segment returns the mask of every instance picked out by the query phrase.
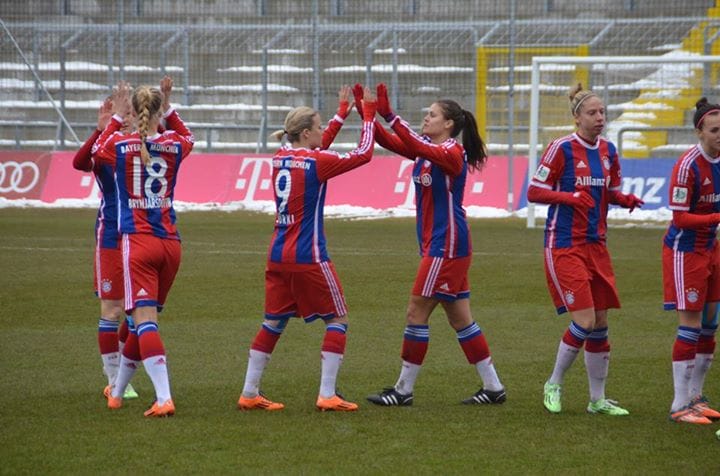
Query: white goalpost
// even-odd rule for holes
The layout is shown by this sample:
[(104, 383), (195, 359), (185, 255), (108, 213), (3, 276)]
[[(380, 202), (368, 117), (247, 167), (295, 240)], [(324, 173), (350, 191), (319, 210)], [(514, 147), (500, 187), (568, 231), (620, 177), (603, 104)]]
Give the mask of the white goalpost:
[[(626, 90), (652, 89), (658, 91), (657, 98), (665, 97), (670, 98), (683, 89), (694, 88), (690, 84), (690, 76), (709, 63), (720, 64), (720, 56), (700, 55), (687, 52), (675, 53), (663, 56), (590, 56), (586, 57), (570, 56), (540, 56), (532, 58), (530, 102), (528, 168), (528, 184), (537, 169), (539, 147), (544, 147), (547, 143), (541, 143), (540, 132), (553, 129), (540, 123), (541, 115), (541, 89), (557, 91), (558, 86), (549, 86), (541, 84), (541, 72), (567, 71), (575, 66), (583, 66), (590, 69), (594, 73), (601, 73), (636, 70), (642, 68), (658, 68), (643, 79), (633, 78), (634, 83), (627, 85), (606, 83), (601, 85), (591, 83), (583, 86), (593, 90), (603, 98), (607, 109), (612, 106), (609, 96), (613, 90), (622, 91), (624, 85)], [(534, 228), (536, 224), (536, 206), (528, 201), (527, 208), (527, 228)], [(704, 74), (703, 89), (708, 90), (710, 85), (707, 79), (713, 76), (706, 69)], [(571, 84), (567, 84), (563, 91), (569, 91)], [(647, 130), (653, 131), (652, 125), (648, 125)]]

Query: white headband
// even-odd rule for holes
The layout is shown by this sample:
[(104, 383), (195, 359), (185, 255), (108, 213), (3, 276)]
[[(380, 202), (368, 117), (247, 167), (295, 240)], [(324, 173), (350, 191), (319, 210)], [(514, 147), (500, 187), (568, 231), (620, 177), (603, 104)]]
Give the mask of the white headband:
[(598, 96), (594, 93), (590, 92), (590, 93), (586, 95), (581, 99), (580, 99), (574, 107), (572, 111), (573, 115), (575, 115), (580, 105), (588, 98), (592, 96)]

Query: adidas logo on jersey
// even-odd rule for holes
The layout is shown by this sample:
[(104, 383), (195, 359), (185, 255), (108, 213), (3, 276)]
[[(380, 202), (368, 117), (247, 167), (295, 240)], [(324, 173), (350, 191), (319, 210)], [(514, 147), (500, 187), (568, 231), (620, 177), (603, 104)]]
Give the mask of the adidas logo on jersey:
[(580, 161), (577, 166), (576, 168), (580, 169), (583, 168), (587, 168), (587, 166), (584, 161)]
[(707, 176), (703, 182), (703, 185), (707, 185), (711, 184), (711, 182), (709, 178)]
[(438, 288), (444, 291), (449, 291), (449, 287), (447, 283), (444, 283)]
[(137, 293), (136, 296), (141, 297), (147, 296), (149, 294), (143, 289), (145, 288), (141, 288)]

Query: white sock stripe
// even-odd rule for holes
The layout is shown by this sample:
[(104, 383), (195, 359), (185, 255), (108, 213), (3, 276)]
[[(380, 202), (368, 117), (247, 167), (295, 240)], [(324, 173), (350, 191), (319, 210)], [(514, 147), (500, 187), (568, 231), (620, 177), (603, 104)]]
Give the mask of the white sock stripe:
[(404, 333), (406, 335), (416, 337), (429, 337), (429, 327), (423, 328), (416, 328), (406, 327)]
[(457, 332), (457, 335), (458, 339), (462, 339), (472, 335), (477, 334), (482, 332), (479, 326), (475, 321), (473, 324), (462, 330)]

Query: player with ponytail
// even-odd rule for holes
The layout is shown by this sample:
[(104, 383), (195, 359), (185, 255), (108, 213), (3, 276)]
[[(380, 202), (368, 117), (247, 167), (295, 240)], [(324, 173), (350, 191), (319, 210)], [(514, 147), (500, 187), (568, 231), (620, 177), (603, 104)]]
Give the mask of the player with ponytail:
[[(391, 109), (385, 84), (377, 86), (377, 113), (388, 122), (395, 134), (390, 133), (376, 121), (376, 139), (379, 145), (414, 162), (412, 177), (415, 185), (417, 233), (421, 260), (409, 301), (401, 354), (402, 368), (396, 384), (368, 397), (369, 402), (384, 406), (406, 406), (412, 404), (414, 385), (424, 360), (429, 344), (429, 317), (438, 304), (442, 306), (450, 324), (456, 332), (458, 341), (469, 363), (474, 366), (483, 384), (481, 388), (462, 403), (469, 404), (502, 404), (506, 399), (506, 392), (496, 372), (485, 336), (471, 314), (469, 299), (470, 293), (468, 275), (472, 254), (470, 230), (463, 204), (464, 190), (468, 171), (480, 171), (487, 159), (487, 152), (472, 113), (463, 109), (457, 102), (447, 99), (439, 100), (430, 105), (423, 122), (421, 135), (417, 134)], [(462, 132), (462, 144), (455, 139)]]
[[(108, 408), (115, 409), (121, 408), (123, 392), (141, 361), (155, 388), (156, 400), (145, 413), (145, 417), (160, 417), (174, 415), (175, 408), (170, 391), (166, 354), (158, 329), (158, 312), (162, 309), (179, 267), (181, 255), (180, 237), (175, 225), (176, 217), (173, 206), (174, 190), (180, 165), (192, 150), (194, 138), (174, 109), (170, 107), (164, 112), (164, 98), (161, 90), (147, 86), (136, 87), (130, 99), (130, 88), (123, 84), (113, 95), (114, 115), (94, 146), (93, 153), (95, 160), (114, 169), (118, 206), (119, 231), (122, 235), (122, 253), (125, 289), (124, 309), (132, 315), (136, 331), (130, 333), (122, 354), (119, 372), (108, 396)], [(123, 117), (129, 112), (131, 106), (137, 121), (137, 131), (126, 133), (120, 132)], [(170, 90), (173, 81), (166, 77), (161, 84), (161, 89)], [(167, 131), (159, 132), (161, 118), (166, 120)]]

